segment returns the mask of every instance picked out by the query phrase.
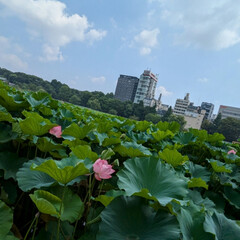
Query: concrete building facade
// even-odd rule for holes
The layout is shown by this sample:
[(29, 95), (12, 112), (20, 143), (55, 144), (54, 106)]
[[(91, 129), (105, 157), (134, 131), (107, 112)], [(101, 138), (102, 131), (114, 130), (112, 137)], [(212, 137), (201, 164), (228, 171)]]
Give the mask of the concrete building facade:
[(185, 99), (177, 99), (173, 110), (173, 113), (177, 115), (184, 115), (187, 110), (189, 105), (190, 105), (189, 97), (189, 93), (187, 93), (185, 97), (183, 98)]
[(115, 92), (115, 98), (120, 100), (121, 101), (131, 101), (133, 102), (135, 97), (138, 84), (139, 80), (137, 77), (125, 75), (120, 75), (120, 76), (118, 79), (118, 80)]
[(185, 112), (184, 117), (185, 122), (186, 120), (186, 126), (185, 124), (184, 129), (190, 129), (188, 128), (198, 129), (198, 130), (200, 129), (206, 112), (205, 110), (201, 110), (201, 112), (200, 113), (188, 111)]
[(144, 106), (151, 106), (148, 104), (152, 104), (153, 102), (152, 100), (154, 99), (156, 87), (158, 79), (156, 75), (155, 75), (149, 70), (144, 70), (143, 74), (141, 74), (138, 85), (136, 93), (134, 100), (134, 103), (138, 103), (141, 101), (145, 102), (144, 103)]
[(206, 111), (205, 116), (204, 118), (210, 121), (212, 118), (212, 116), (214, 108), (214, 104), (206, 102), (202, 102), (201, 107), (201, 109)]
[(240, 108), (228, 106), (220, 105), (219, 109), (218, 114), (221, 113), (222, 117), (222, 119), (229, 117), (237, 119), (240, 119)]

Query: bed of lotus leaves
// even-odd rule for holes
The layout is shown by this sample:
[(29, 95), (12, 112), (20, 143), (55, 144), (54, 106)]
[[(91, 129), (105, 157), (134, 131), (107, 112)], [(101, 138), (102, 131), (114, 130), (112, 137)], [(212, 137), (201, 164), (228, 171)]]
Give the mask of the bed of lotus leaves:
[[(156, 125), (146, 121), (139, 122), (97, 112), (54, 100), (45, 92), (20, 92), (0, 82), (0, 239), (33, 239), (38, 240), (47, 239), (109, 240), (240, 240), (240, 167), (239, 146), (224, 142), (224, 138), (221, 134), (208, 135), (206, 131), (192, 129), (186, 132), (179, 132), (179, 125), (175, 123), (160, 122)], [(107, 160), (112, 166), (115, 172), (110, 179), (98, 181), (94, 178), (93, 165), (98, 158)], [(57, 138), (48, 131), (57, 125), (62, 127), (61, 137)], [(236, 154), (227, 154), (230, 149), (239, 150)]]

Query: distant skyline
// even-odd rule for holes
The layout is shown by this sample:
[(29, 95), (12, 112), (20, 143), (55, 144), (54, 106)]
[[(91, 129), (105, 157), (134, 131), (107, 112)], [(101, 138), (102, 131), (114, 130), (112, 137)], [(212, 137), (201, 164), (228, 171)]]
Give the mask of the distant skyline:
[(35, 75), (49, 81), (56, 79), (76, 89), (92, 91), (115, 92), (118, 77), (122, 74), (139, 77), (145, 69), (150, 69), (154, 74), (158, 74), (158, 82), (156, 94), (156, 99), (162, 93), (162, 103), (174, 106), (176, 98), (184, 98), (186, 93), (190, 93), (190, 101), (197, 105), (201, 105), (201, 102), (209, 102), (215, 105), (214, 114), (218, 111), (220, 105), (240, 107), (239, 95), (240, 81), (240, 7), (239, 1), (229, 0), (201, 0), (113, 0), (0, 0), (0, 67)]

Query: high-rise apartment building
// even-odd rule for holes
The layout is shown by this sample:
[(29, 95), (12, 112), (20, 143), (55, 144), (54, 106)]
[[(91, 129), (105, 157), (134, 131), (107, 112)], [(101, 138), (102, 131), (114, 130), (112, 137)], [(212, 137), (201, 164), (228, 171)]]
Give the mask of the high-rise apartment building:
[(118, 80), (115, 92), (115, 98), (120, 100), (123, 101), (132, 101), (133, 103), (135, 96), (139, 80), (137, 77), (125, 75), (120, 75), (120, 76), (118, 79)]
[(144, 70), (143, 74), (141, 74), (138, 85), (136, 93), (134, 100), (134, 103), (138, 103), (141, 101), (143, 101), (145, 106), (150, 106), (154, 99), (155, 92), (158, 79), (156, 75), (155, 75), (149, 70)]
[(229, 106), (226, 106), (220, 105), (218, 113), (219, 114), (220, 112), (223, 119), (229, 117), (235, 118), (236, 119), (240, 119), (240, 108), (233, 107)]
[(211, 120), (214, 108), (214, 104), (206, 102), (202, 102), (201, 107), (201, 109), (206, 111), (205, 116), (204, 118), (210, 121)]
[(177, 115), (184, 115), (187, 110), (189, 105), (190, 105), (189, 94), (188, 92), (185, 97), (183, 98), (185, 99), (177, 99), (173, 110), (173, 113)]

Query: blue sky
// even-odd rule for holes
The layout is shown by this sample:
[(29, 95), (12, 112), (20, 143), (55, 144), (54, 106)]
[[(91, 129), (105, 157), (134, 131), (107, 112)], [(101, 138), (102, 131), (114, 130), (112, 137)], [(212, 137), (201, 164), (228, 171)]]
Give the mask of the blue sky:
[(76, 89), (93, 91), (114, 92), (119, 74), (133, 75), (139, 77), (143, 70), (148, 68), (154, 73), (159, 75), (156, 97), (162, 92), (162, 102), (173, 106), (177, 98), (183, 98), (186, 93), (190, 92), (190, 100), (199, 105), (203, 101), (215, 103), (215, 112), (218, 112), (219, 104), (240, 107), (239, 94), (240, 80), (240, 3), (235, 0), (130, 0), (0, 0), (0, 66), (13, 71), (20, 71), (39, 76), (46, 80), (56, 79)]

